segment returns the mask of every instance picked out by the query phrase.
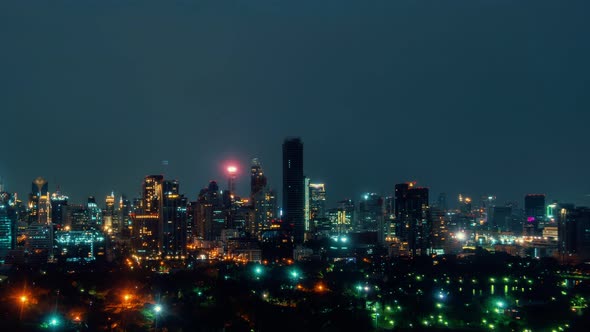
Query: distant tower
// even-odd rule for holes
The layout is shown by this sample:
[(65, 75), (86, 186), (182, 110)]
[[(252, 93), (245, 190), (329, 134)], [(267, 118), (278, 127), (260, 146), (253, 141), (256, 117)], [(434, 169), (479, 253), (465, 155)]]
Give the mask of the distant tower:
[(266, 188), (267, 184), (267, 179), (264, 173), (261, 165), (258, 159), (254, 158), (252, 161), (251, 170), (251, 182), (250, 180), (251, 188), (251, 199), (258, 193), (262, 191)]
[(324, 218), (326, 213), (326, 197), (325, 184), (321, 183), (310, 183), (309, 186), (310, 195), (309, 193), (310, 201), (310, 220), (315, 221), (321, 218)]
[(299, 244), (303, 243), (305, 230), (304, 225), (305, 194), (303, 168), (303, 144), (300, 138), (287, 138), (283, 144), (283, 203), (284, 215), (283, 220), (285, 224), (292, 227), (294, 244)]
[(106, 196), (105, 203), (106, 207), (103, 215), (104, 225), (105, 229), (110, 230), (112, 231), (114, 227), (113, 226), (115, 218), (115, 196), (113, 191), (111, 194)]
[(51, 195), (51, 220), (53, 224), (57, 225), (58, 228), (61, 228), (65, 223), (67, 214), (68, 202), (68, 196), (63, 195), (58, 187), (56, 192)]
[(155, 257), (159, 257), (160, 223), (160, 218), (163, 196), (163, 191), (162, 187), (164, 179), (163, 175), (151, 175), (145, 177), (142, 186), (142, 196), (132, 216), (133, 223), (132, 228), (132, 242), (134, 253), (140, 256)]
[(251, 172), (251, 179), (250, 183), (251, 185), (250, 196), (251, 204), (254, 210), (254, 219), (252, 224), (248, 227), (251, 234), (258, 236), (260, 235), (261, 231), (269, 226), (271, 219), (274, 215), (272, 208), (267, 199), (268, 195), (267, 183), (267, 179), (264, 173), (261, 165), (258, 159), (252, 159)]
[(237, 176), (238, 169), (235, 165), (231, 165), (227, 167), (228, 183), (228, 191), (229, 191), (231, 195), (235, 195), (236, 191), (235, 190), (235, 184)]
[(50, 205), (48, 189), (48, 183), (45, 179), (41, 177), (37, 177), (32, 183), (32, 189), (29, 195), (29, 222), (37, 222), (42, 224), (46, 224), (50, 222)]
[(525, 220), (523, 230), (523, 235), (528, 236), (533, 236), (538, 235), (539, 231), (539, 223), (544, 222), (546, 209), (545, 202), (546, 195), (542, 194), (529, 194), (525, 196)]
[(3, 187), (0, 190), (0, 259), (3, 259), (9, 251), (16, 248), (17, 229), (16, 227), (17, 223), (16, 217), (17, 219), (16, 211), (10, 202), (14, 199), (11, 194), (3, 191)]

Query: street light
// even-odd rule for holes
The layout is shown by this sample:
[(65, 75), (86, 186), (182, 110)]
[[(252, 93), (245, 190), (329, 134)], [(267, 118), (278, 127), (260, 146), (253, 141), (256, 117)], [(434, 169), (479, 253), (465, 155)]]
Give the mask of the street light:
[(155, 304), (154, 311), (157, 314), (161, 313), (161, 312), (163, 309), (161, 305), (157, 304), (156, 306)]

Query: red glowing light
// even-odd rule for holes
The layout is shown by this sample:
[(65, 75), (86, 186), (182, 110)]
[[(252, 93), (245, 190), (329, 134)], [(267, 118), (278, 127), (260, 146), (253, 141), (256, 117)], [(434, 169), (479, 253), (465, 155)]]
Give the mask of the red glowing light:
[(228, 173), (232, 174), (236, 173), (238, 169), (237, 168), (236, 166), (228, 166), (227, 169)]

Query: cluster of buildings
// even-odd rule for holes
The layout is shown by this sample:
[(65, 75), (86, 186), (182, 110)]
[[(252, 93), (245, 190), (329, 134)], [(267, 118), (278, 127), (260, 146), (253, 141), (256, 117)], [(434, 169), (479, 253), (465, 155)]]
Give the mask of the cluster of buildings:
[(303, 259), (321, 256), (337, 259), (354, 259), (359, 252), (365, 254), (385, 249), (391, 256), (406, 256), (465, 253), (466, 248), (479, 246), (496, 251), (506, 251), (512, 254), (537, 257), (552, 256), (570, 262), (590, 260), (590, 209), (556, 202), (547, 204), (545, 194), (526, 194), (523, 209), (514, 202), (499, 204), (494, 196), (486, 196), (477, 202), (460, 194), (454, 208), (449, 208), (446, 194), (440, 194), (436, 200), (431, 200), (428, 188), (419, 186), (414, 182), (396, 184), (390, 194), (363, 193), (358, 200), (344, 199), (331, 208), (327, 206), (326, 184), (314, 181), (304, 173), (303, 143), (300, 138), (287, 138), (283, 144), (282, 200), (279, 205), (276, 191), (270, 188), (261, 162), (253, 158), (250, 169), (250, 193), (242, 197), (234, 189), (239, 170), (233, 165), (227, 166), (227, 186), (212, 180), (194, 197), (182, 195), (178, 180), (167, 179), (162, 175), (150, 175), (143, 178), (141, 196), (130, 201), (124, 196), (107, 195), (102, 203), (90, 196), (85, 204), (73, 204), (58, 189), (50, 194), (48, 182), (40, 177), (33, 181), (31, 191), (26, 202), (21, 201), (18, 195), (6, 192), (0, 184), (0, 257), (5, 261), (59, 261), (81, 262), (110, 257), (115, 249), (141, 260), (160, 260), (183, 261), (188, 258), (209, 259), (218, 258), (248, 261)]

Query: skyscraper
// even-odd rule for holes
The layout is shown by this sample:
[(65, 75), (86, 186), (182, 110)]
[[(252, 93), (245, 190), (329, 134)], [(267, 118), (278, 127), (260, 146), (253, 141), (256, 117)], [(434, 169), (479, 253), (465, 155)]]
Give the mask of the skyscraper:
[(359, 220), (361, 229), (371, 231), (376, 231), (378, 232), (380, 243), (384, 238), (384, 217), (385, 213), (384, 206), (384, 201), (382, 197), (375, 193), (367, 193), (363, 195), (359, 205)]
[(88, 219), (90, 226), (96, 230), (103, 230), (103, 222), (102, 211), (99, 207), (94, 196), (88, 197), (87, 206)]
[(50, 205), (48, 187), (48, 183), (45, 179), (41, 177), (37, 177), (32, 183), (32, 189), (29, 195), (29, 203), (28, 207), (29, 211), (29, 222), (37, 222), (42, 224), (46, 224), (50, 222)]
[(236, 194), (235, 187), (238, 169), (236, 166), (231, 165), (227, 167), (228, 183), (228, 192), (229, 196), (232, 196)]
[(58, 190), (51, 195), (51, 219), (53, 224), (60, 228), (64, 226), (67, 214), (68, 201), (69, 197), (64, 195)]
[(527, 236), (531, 236), (538, 235), (539, 231), (539, 223), (543, 222), (545, 218), (546, 207), (545, 204), (545, 198), (546, 198), (544, 194), (529, 194), (525, 196), (525, 218), (523, 226), (523, 235)]
[(154, 257), (159, 256), (160, 234), (160, 216), (163, 192), (162, 190), (163, 176), (159, 175), (145, 176), (142, 186), (142, 196), (137, 207), (132, 215), (133, 224), (132, 245), (135, 254), (141, 256), (149, 256)]
[(16, 229), (17, 222), (16, 219), (16, 212), (13, 206), (14, 201), (12, 195), (6, 192), (0, 191), (0, 261), (4, 259), (9, 250), (15, 249), (17, 236)]
[(195, 211), (195, 232), (197, 239), (208, 241), (219, 240), (222, 231), (225, 227), (226, 221), (226, 214), (227, 210), (223, 201), (222, 195), (216, 182), (217, 181), (211, 181), (208, 186), (200, 191), (196, 204)]
[(401, 241), (406, 242), (412, 255), (416, 255), (419, 251), (423, 256), (430, 245), (429, 199), (429, 192), (428, 188), (416, 187), (414, 182), (408, 183), (396, 184), (395, 189), (396, 225), (396, 234)]
[(162, 204), (160, 216), (159, 245), (162, 256), (168, 259), (183, 259), (186, 255), (187, 233), (187, 198), (179, 194), (179, 183), (175, 180), (167, 180), (162, 182)]
[(266, 202), (268, 189), (267, 188), (267, 179), (264, 173), (261, 165), (258, 159), (254, 158), (252, 161), (250, 183), (250, 200), (254, 213), (253, 222), (247, 227), (249, 233), (255, 236), (260, 236), (262, 230), (266, 229), (270, 223), (270, 219), (268, 218), (269, 206)]
[(559, 206), (558, 227), (558, 250), (563, 260), (573, 259), (577, 263), (585, 260), (590, 259), (590, 208), (584, 207), (575, 207), (570, 204), (563, 204)]
[(263, 191), (266, 189), (267, 183), (267, 179), (263, 171), (260, 161), (256, 157), (252, 161), (251, 169), (250, 184), (250, 197), (253, 202), (255, 195)]
[(326, 196), (325, 185), (322, 183), (310, 183), (309, 186), (310, 195), (309, 193), (310, 201), (310, 220), (313, 222), (320, 218), (324, 218), (326, 214)]
[(293, 239), (295, 244), (299, 244), (303, 243), (305, 230), (304, 220), (305, 206), (304, 202), (305, 196), (303, 165), (303, 144), (300, 138), (286, 138), (283, 145), (283, 222), (291, 228)]
[(115, 215), (115, 197), (114, 193), (110, 193), (112, 194), (106, 196), (105, 201), (105, 209), (103, 213), (103, 223), (106, 230), (111, 231), (114, 229), (118, 231), (118, 225), (114, 225), (117, 221)]
[(310, 221), (310, 191), (309, 184), (310, 186), (310, 181), (309, 177), (304, 177), (304, 228), (306, 236), (310, 236), (313, 230), (313, 226)]

